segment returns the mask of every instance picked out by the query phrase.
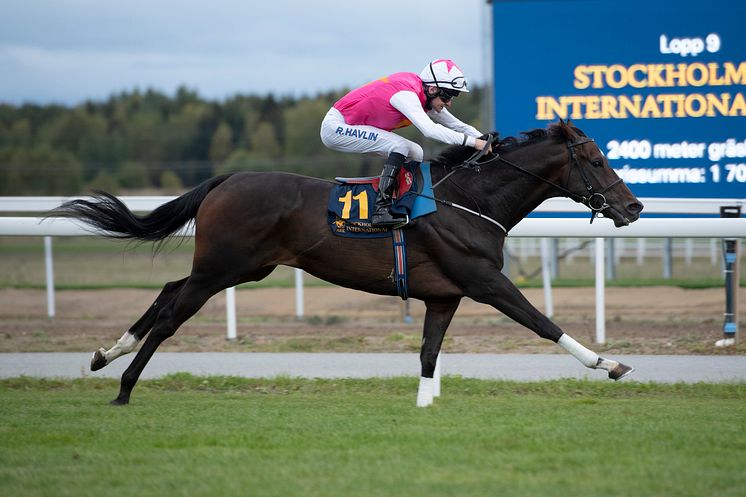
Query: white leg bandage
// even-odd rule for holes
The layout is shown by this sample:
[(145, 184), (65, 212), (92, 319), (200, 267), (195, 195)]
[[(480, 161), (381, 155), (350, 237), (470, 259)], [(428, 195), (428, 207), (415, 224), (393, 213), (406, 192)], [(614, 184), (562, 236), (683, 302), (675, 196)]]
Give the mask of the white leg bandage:
[(111, 349), (103, 353), (106, 360), (107, 364), (115, 359), (132, 351), (136, 346), (138, 342), (137, 338), (131, 332), (125, 332), (124, 334)]
[(597, 367), (599, 356), (595, 353), (582, 345), (566, 334), (563, 334), (558, 341), (558, 344), (571, 354), (578, 360), (587, 367), (595, 369)]
[(427, 407), (433, 403), (433, 390), (434, 382), (433, 378), (420, 377), (420, 380), (417, 398), (417, 407)]
[(436, 360), (436, 365), (434, 373), (433, 382), (433, 397), (440, 397), (441, 393), (441, 358), (440, 353)]

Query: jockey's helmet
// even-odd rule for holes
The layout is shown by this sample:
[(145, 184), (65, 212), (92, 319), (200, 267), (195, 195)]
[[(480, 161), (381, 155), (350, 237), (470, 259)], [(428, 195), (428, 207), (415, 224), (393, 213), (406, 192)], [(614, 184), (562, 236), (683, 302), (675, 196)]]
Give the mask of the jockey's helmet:
[(438, 59), (429, 63), (421, 72), (419, 76), (425, 85), (436, 86), (447, 97), (455, 97), (461, 92), (469, 92), (466, 79), (459, 67), (451, 59)]

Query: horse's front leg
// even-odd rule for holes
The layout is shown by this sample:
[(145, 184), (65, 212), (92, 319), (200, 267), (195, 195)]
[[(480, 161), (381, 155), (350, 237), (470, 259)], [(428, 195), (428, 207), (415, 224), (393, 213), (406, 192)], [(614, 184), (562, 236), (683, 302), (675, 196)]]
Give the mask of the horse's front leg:
[(478, 288), (473, 294), (467, 294), (477, 301), (491, 305), (515, 321), (533, 331), (543, 338), (554, 341), (587, 367), (593, 369), (602, 369), (608, 372), (609, 379), (618, 380), (633, 372), (633, 368), (613, 360), (603, 358), (581, 344), (565, 333), (553, 322), (532, 305), (506, 276), (498, 272), (488, 285), (481, 284), (481, 288), (489, 289), (481, 292)]
[(436, 391), (434, 376), (437, 360), (445, 333), (460, 302), (460, 298), (451, 301), (443, 302), (425, 302), (426, 308), (420, 357), (421, 363), (421, 374), (417, 398), (417, 407), (425, 407), (432, 404)]

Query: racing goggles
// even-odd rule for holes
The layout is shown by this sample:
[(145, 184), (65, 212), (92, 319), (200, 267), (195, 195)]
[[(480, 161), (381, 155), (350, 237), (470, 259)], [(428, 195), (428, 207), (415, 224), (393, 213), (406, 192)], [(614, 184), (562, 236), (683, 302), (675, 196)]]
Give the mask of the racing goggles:
[(436, 97), (440, 97), (444, 102), (448, 102), (453, 98), (458, 96), (460, 93), (460, 91), (447, 88), (440, 88), (439, 86), (439, 91)]

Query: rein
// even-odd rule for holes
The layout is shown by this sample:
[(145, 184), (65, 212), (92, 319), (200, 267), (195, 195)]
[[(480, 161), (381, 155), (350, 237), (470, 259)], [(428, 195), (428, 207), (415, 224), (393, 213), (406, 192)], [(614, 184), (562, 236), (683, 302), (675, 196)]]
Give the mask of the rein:
[(495, 158), (480, 163), (477, 161), (482, 158), (491, 147), (494, 139), (494, 135), (489, 134), (486, 142), (487, 142), (483, 149), (477, 151), (471, 156), (459, 165), (452, 168), (452, 170), (431, 187), (434, 189), (443, 182), (458, 171), (462, 169), (471, 169), (479, 173), (481, 170), (481, 165), (489, 163), (496, 158), (499, 158), (499, 154), (495, 154)]
[[(571, 166), (568, 178), (574, 167), (578, 169), (586, 189), (589, 195), (582, 195), (574, 192), (516, 164), (502, 157), (496, 152), (491, 158), (484, 161), (478, 162), (491, 147), (494, 138), (490, 133), (487, 143), (483, 149), (475, 153), (461, 164), (455, 167), (439, 181), (433, 185), (433, 189), (461, 169), (471, 169), (479, 173), (481, 170), (481, 166), (490, 164), (494, 162), (501, 162), (512, 167), (525, 174), (533, 177), (545, 183), (562, 192), (564, 196), (587, 206), (591, 211), (590, 224), (604, 210), (610, 207), (604, 194), (623, 181), (619, 178), (599, 192), (595, 192), (593, 186), (584, 170), (579, 164), (575, 147), (596, 141), (590, 138), (576, 142), (566, 143), (571, 157)], [(441, 203), (467, 211), (489, 221), (498, 226), (507, 234), (507, 230), (498, 222), (487, 216), (451, 202), (433, 199)]]
[[(482, 170), (480, 165), (490, 163), (493, 159), (480, 163), (478, 162), (486, 153), (491, 147), (494, 138), (493, 134), (489, 134), (486, 144), (482, 150), (477, 151), (471, 156), (459, 165), (454, 167), (452, 170), (432, 186), (433, 190), (451, 176), (461, 169), (472, 169), (478, 173)], [(503, 225), (494, 219), (481, 213), (481, 208), (479, 211), (475, 211), (461, 205), (453, 202), (432, 197), (422, 194), (417, 194), (419, 195), (447, 206), (459, 209), (486, 220), (497, 226), (507, 235), (508, 231)], [(479, 209), (478, 203), (474, 201), (478, 209)]]

